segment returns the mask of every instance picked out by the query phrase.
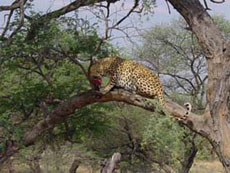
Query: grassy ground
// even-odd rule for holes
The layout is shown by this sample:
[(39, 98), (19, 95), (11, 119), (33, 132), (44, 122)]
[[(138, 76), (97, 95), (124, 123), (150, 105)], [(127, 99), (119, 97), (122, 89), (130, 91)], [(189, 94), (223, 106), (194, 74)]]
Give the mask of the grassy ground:
[[(198, 161), (200, 162), (195, 162), (193, 165), (192, 169), (191, 169), (190, 173), (224, 173), (223, 168), (220, 162), (218, 161)], [(88, 167), (82, 167), (84, 166), (80, 167), (79, 168), (77, 172), (80, 173), (94, 173), (93, 170)]]
[[(224, 173), (223, 168), (220, 162), (218, 161), (199, 161), (194, 163), (190, 171), (190, 173)], [(60, 170), (49, 168), (51, 169), (46, 169), (42, 164), (41, 167), (43, 171), (43, 173), (68, 173), (69, 165), (61, 165), (63, 166), (58, 169)], [(78, 168), (77, 173), (99, 173), (99, 171), (96, 171), (91, 168), (90, 167), (85, 165), (82, 165)], [(16, 166), (15, 173), (31, 173), (30, 169), (28, 166), (24, 165), (21, 167)], [(5, 169), (1, 170), (1, 173), (9, 173), (9, 171), (8, 169)]]
[(193, 173), (224, 173), (223, 167), (222, 166), (220, 162), (218, 161), (198, 161), (200, 162), (195, 162), (192, 167), (190, 172)]

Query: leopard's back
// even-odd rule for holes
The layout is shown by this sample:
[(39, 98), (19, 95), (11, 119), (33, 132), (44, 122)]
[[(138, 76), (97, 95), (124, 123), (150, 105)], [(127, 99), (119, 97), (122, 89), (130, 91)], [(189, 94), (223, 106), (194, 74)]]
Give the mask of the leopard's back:
[(124, 89), (149, 98), (158, 98), (161, 104), (164, 105), (163, 89), (159, 79), (152, 71), (143, 65), (131, 60), (128, 60), (116, 57), (107, 57), (109, 58), (105, 58), (98, 63), (94, 66), (92, 71), (93, 75), (102, 75), (109, 76), (114, 85), (118, 87), (124, 88)]
[(155, 98), (157, 97), (159, 99), (160, 103), (164, 104), (163, 89), (159, 79), (152, 71), (143, 65), (135, 62), (131, 60), (125, 60), (117, 66), (114, 71), (114, 76), (116, 76), (116, 85), (130, 91), (149, 98)]

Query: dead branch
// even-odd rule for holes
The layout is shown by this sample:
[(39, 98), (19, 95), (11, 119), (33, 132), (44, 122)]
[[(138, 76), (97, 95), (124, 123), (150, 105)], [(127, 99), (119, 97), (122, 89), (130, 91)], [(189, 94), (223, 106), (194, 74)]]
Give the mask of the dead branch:
[(114, 153), (111, 159), (109, 159), (103, 162), (105, 163), (103, 164), (102, 165), (101, 173), (116, 173), (114, 172), (117, 168), (118, 170), (120, 159), (121, 161), (121, 154), (119, 153)]
[(135, 0), (133, 7), (131, 8), (129, 12), (116, 23), (112, 26), (111, 25), (110, 30), (111, 28), (115, 28), (117, 26), (121, 24), (119, 23), (122, 23), (125, 19), (129, 17), (132, 12), (137, 8), (139, 4), (139, 0)]
[(209, 0), (214, 3), (220, 3), (218, 4), (223, 3), (226, 1), (224, 0), (219, 1), (213, 0)]

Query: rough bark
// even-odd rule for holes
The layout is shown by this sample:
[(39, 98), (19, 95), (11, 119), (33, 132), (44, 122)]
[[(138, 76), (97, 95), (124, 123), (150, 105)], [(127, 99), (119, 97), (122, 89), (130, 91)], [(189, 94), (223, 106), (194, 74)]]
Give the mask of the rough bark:
[(72, 97), (55, 108), (47, 118), (39, 122), (38, 123), (33, 129), (25, 134), (23, 140), (25, 145), (27, 146), (34, 143), (36, 138), (45, 132), (46, 130), (51, 129), (58, 123), (62, 122), (63, 120), (67, 118), (75, 112), (75, 110), (94, 103), (100, 102), (117, 101), (121, 101), (144, 108), (149, 110), (154, 111), (155, 109), (154, 105), (149, 104), (148, 106), (146, 103), (146, 99), (140, 96), (136, 95), (131, 95), (133, 94), (123, 90), (118, 90), (110, 92), (102, 97), (100, 93), (93, 91), (89, 91)]
[(168, 0), (173, 6), (184, 18), (186, 20), (192, 31), (196, 36), (199, 43), (203, 50), (205, 54), (208, 66), (208, 83), (207, 90), (208, 112), (206, 113), (208, 121), (212, 123), (204, 124), (206, 128), (203, 136), (209, 140), (218, 156), (224, 167), (226, 172), (230, 172), (230, 107), (230, 50), (229, 43), (224, 40), (221, 34), (216, 25), (213, 21), (210, 16), (205, 9), (201, 4), (199, 0)]
[[(48, 117), (39, 122), (28, 132), (23, 136), (23, 141), (26, 146), (33, 144), (36, 140), (37, 137), (41, 135), (46, 131), (53, 128), (57, 123), (63, 122), (63, 120), (67, 118), (74, 113), (75, 110), (94, 103), (114, 101), (123, 102), (136, 106), (143, 108), (150, 111), (155, 111), (155, 106), (149, 102), (146, 98), (140, 96), (121, 89), (115, 90), (110, 92), (105, 95), (101, 96), (100, 93), (94, 91), (90, 91), (77, 95), (70, 98), (66, 101), (62, 103), (53, 110)], [(186, 111), (183, 107), (171, 101), (167, 101), (166, 105), (166, 109), (171, 113), (171, 115), (182, 122), (188, 126), (193, 130), (201, 134), (205, 132), (203, 128), (205, 124), (209, 123), (205, 118), (191, 113), (189, 117), (185, 119), (183, 119)]]

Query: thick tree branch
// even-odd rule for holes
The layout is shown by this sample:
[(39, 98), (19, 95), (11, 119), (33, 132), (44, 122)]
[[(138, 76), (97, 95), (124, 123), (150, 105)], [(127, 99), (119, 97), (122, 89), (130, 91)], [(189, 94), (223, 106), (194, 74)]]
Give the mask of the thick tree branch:
[(119, 168), (119, 163), (121, 160), (121, 154), (119, 153), (114, 153), (112, 157), (112, 158), (105, 160), (103, 164), (102, 165), (101, 173), (115, 173), (115, 170)]
[[(106, 2), (106, 0), (76, 0), (71, 3), (59, 9), (41, 16), (41, 18), (51, 19), (52, 18), (57, 18), (65, 14), (75, 10), (81, 7), (85, 6), (94, 5), (96, 3), (102, 2)], [(114, 1), (113, 3), (117, 1), (119, 0)]]
[[(88, 105), (100, 102), (106, 102), (113, 101), (124, 102), (132, 105), (137, 106), (150, 111), (155, 111), (155, 106), (147, 101), (147, 99), (142, 97), (120, 89), (121, 90), (114, 90), (103, 96), (99, 96), (100, 93), (93, 91), (89, 91), (72, 97), (66, 101), (56, 107), (47, 118), (39, 122), (32, 130), (25, 134), (23, 140), (25, 145), (29, 145), (34, 143), (36, 138), (45, 132), (46, 130), (51, 129), (58, 123), (62, 122), (63, 120), (67, 118), (75, 112), (75, 110), (83, 107)], [(190, 128), (195, 131), (204, 135), (209, 132), (204, 132), (203, 126), (199, 127), (200, 123), (204, 123), (205, 119), (201, 116), (198, 116), (192, 113), (187, 119), (183, 120), (186, 110), (182, 107), (175, 103), (168, 101), (166, 105), (166, 109), (174, 116)]]
[[(91, 90), (87, 92), (76, 95), (71, 97), (67, 100), (60, 104), (51, 112), (49, 114), (45, 119), (39, 122), (29, 131), (24, 134), (22, 142), (27, 146), (34, 144), (37, 138), (43, 134), (48, 130), (54, 128), (57, 124), (62, 122), (74, 113), (76, 109), (79, 109), (85, 106), (96, 103), (102, 102), (106, 102), (115, 101), (128, 103), (128, 104), (140, 107), (147, 110), (154, 112), (156, 111), (155, 106), (149, 102), (146, 98), (140, 96), (121, 89), (116, 89), (110, 92), (103, 96), (96, 91)], [(181, 106), (171, 101), (167, 101), (166, 106), (167, 111), (177, 120), (189, 127), (189, 128), (205, 137), (209, 135), (210, 130), (212, 127), (209, 114), (205, 114), (204, 116), (199, 116), (191, 113), (188, 117), (184, 119), (184, 117), (186, 110)], [(16, 152), (5, 152), (9, 154), (0, 156), (0, 163), (15, 153)], [(12, 151), (12, 149), (10, 148), (6, 150)], [(19, 147), (13, 151), (19, 150)]]
[(123, 17), (115, 24), (111, 27), (109, 28), (116, 28), (119, 24), (120, 26), (120, 22), (121, 24), (125, 19), (129, 17), (132, 12), (137, 8), (139, 4), (139, 0), (135, 0), (134, 3), (133, 7), (132, 7), (128, 13)]

